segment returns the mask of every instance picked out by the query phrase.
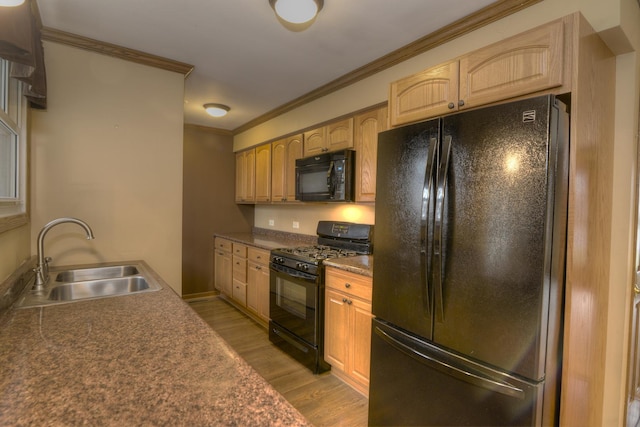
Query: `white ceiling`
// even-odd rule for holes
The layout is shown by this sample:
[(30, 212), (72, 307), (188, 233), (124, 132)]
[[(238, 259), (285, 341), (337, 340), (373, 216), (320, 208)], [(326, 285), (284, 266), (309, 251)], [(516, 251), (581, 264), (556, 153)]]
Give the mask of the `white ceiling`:
[[(185, 82), (185, 122), (222, 129), (232, 130), (272, 110), (420, 38), (495, 1), (485, 0), (325, 0), (324, 7), (311, 27), (301, 32), (288, 31), (276, 18), (267, 0), (39, 0), (38, 5), (44, 26), (160, 56), (196, 66)], [(228, 104), (232, 109), (226, 117), (216, 119), (207, 115), (201, 105), (210, 102)]]

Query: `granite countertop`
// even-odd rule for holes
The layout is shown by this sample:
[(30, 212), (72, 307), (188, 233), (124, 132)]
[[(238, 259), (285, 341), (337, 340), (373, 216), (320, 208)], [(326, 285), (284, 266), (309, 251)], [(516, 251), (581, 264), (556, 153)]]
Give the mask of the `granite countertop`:
[(158, 276), (152, 273), (164, 289), (156, 292), (107, 298), (39, 308), (18, 309), (10, 308), (0, 318), (0, 424), (16, 426), (26, 425), (309, 425), (305, 418), (248, 365)]
[[(257, 247), (268, 250), (286, 247), (292, 247), (317, 244), (317, 236), (312, 236), (259, 229), (255, 229), (254, 232), (224, 233), (217, 233), (213, 235), (216, 237), (221, 237), (232, 241)], [(373, 255), (359, 255), (357, 256), (327, 259), (323, 261), (323, 264), (365, 276), (373, 277)]]
[(350, 272), (373, 278), (373, 255), (360, 255), (354, 256), (328, 259), (323, 261), (324, 265), (333, 267)]

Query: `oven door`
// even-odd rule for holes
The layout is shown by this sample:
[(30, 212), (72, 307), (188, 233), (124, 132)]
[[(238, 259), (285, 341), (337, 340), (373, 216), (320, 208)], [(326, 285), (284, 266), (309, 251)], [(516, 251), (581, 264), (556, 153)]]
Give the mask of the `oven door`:
[(319, 345), (319, 316), (320, 283), (319, 276), (298, 271), (285, 266), (271, 263), (270, 268), (270, 317), (273, 322), (315, 347)]

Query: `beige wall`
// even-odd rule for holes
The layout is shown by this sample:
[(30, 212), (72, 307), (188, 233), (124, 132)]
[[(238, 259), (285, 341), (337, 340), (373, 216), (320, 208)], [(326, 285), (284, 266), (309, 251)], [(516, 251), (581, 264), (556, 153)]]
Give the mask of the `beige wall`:
[[(489, 25), (379, 73), (358, 83), (317, 100), (239, 134), (234, 139), (234, 149), (238, 150), (386, 100), (388, 86), (390, 82), (554, 19), (580, 11), (597, 31), (602, 33), (611, 50), (618, 55), (616, 63), (616, 117), (615, 126), (614, 181), (612, 192), (613, 213), (610, 227), (612, 236), (611, 249), (608, 317), (606, 321), (607, 341), (604, 371), (604, 401), (591, 404), (602, 405), (602, 421), (593, 425), (624, 425), (624, 416), (631, 289), (635, 268), (634, 258), (636, 201), (635, 188), (637, 165), (638, 125), (640, 89), (640, 59), (637, 52), (640, 47), (640, 12), (636, 0), (545, 0), (525, 10)], [(286, 218), (285, 228), (293, 216), (304, 217), (309, 223), (322, 218), (326, 211), (314, 216), (314, 207), (301, 207), (304, 213), (284, 209), (259, 207), (256, 211), (256, 222), (261, 221), (261, 226), (270, 216)]]
[[(255, 227), (316, 236), (317, 224), (319, 220), (327, 220), (342, 221), (369, 224), (374, 224), (375, 220), (374, 205), (343, 204), (345, 203), (329, 204), (314, 203), (301, 205), (256, 205), (255, 212)], [(298, 228), (294, 228), (293, 222), (298, 223)], [(273, 225), (270, 225), (270, 220), (273, 220)]]
[(10, 230), (0, 234), (0, 283), (13, 273), (24, 261), (30, 257), (30, 226), (28, 224), (23, 226)]
[(33, 111), (31, 118), (31, 232), (32, 252), (35, 252), (35, 239), (42, 226), (56, 217), (71, 216), (85, 220), (93, 229), (96, 239), (92, 241), (85, 240), (83, 230), (72, 224), (59, 225), (50, 231), (45, 242), (45, 254), (53, 257), (53, 265), (107, 261), (144, 259), (180, 294), (181, 288), (182, 156), (184, 75), (125, 61), (59, 44), (47, 42), (44, 46), (48, 85), (48, 107), (46, 111)]

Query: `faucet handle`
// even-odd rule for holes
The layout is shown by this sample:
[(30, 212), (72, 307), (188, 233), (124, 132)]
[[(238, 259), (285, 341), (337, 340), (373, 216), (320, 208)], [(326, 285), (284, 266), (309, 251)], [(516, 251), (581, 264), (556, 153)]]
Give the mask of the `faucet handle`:
[(44, 260), (47, 264), (48, 262), (52, 261), (53, 258), (51, 257), (45, 257)]

